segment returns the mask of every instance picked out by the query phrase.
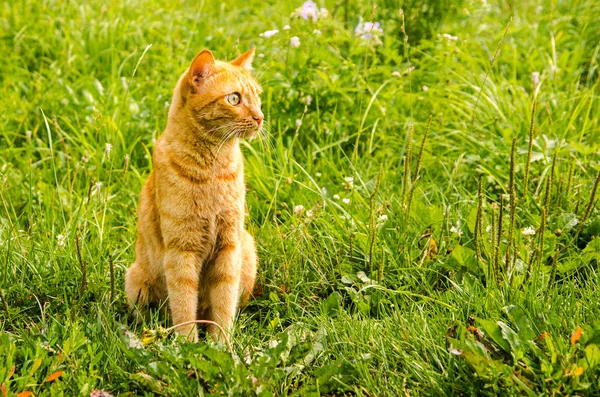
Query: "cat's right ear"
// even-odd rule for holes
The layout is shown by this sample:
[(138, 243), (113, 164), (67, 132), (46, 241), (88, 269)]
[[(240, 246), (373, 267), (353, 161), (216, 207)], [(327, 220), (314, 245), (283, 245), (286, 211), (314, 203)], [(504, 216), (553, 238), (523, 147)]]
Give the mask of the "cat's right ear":
[(194, 87), (198, 88), (202, 81), (204, 79), (210, 75), (214, 69), (215, 64), (215, 60), (212, 54), (209, 50), (205, 49), (195, 57), (190, 66), (189, 71), (189, 76), (190, 82)]

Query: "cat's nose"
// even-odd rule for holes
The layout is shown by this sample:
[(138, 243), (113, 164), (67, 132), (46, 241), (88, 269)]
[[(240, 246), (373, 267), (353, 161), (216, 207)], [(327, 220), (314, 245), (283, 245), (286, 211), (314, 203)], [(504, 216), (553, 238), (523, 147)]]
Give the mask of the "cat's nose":
[(257, 116), (253, 116), (253, 118), (256, 122), (258, 127), (259, 126), (261, 125), (264, 118), (264, 116), (263, 115), (259, 115)]

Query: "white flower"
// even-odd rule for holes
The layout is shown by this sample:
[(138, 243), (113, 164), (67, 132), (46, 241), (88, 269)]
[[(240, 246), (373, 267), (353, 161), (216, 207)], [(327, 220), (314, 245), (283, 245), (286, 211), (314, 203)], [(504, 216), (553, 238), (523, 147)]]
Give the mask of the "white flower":
[(299, 37), (295, 36), (294, 36), (290, 38), (290, 46), (293, 48), (298, 48), (300, 45), (300, 41)]
[(319, 9), (319, 16), (322, 18), (327, 18), (329, 15), (329, 13), (327, 9), (322, 7), (322, 8)]
[(259, 35), (261, 37), (268, 38), (272, 37), (278, 33), (279, 33), (279, 30), (275, 29), (273, 30), (269, 30), (264, 32)]
[(290, 25), (287, 25), (287, 24), (281, 29), (284, 30), (289, 30), (291, 29)]
[(304, 210), (304, 206), (302, 205), (296, 205), (294, 208), (294, 214), (299, 215), (297, 214), (301, 214)]
[(65, 236), (61, 234), (60, 233), (57, 237), (57, 243), (59, 247), (64, 247), (66, 243), (65, 238)]
[(462, 236), (463, 232), (461, 228), (462, 221), (458, 220), (456, 226), (452, 225), (449, 232), (457, 234), (459, 237)]
[(319, 172), (318, 171), (315, 175), (317, 176), (315, 177), (320, 177), (323, 175)]
[(313, 96), (309, 95), (304, 98), (303, 97), (303, 102), (308, 106), (310, 106), (312, 102), (312, 97)]
[(307, 212), (306, 210), (306, 217), (311, 218), (313, 217), (313, 212), (312, 210), (308, 210)]
[(106, 143), (105, 148), (105, 154), (108, 160), (109, 158), (110, 160), (110, 155), (112, 148), (112, 144), (108, 143)]
[(313, 29), (313, 34), (317, 35), (317, 36), (322, 34), (322, 32), (320, 30), (316, 29), (314, 31)]
[(399, 77), (401, 77), (401, 73), (398, 71), (393, 71), (392, 74), (392, 76)]
[(295, 122), (297, 128), (298, 128), (302, 125), (302, 121), (301, 119), (297, 119)]
[(526, 228), (525, 227), (522, 231), (522, 233), (524, 236), (528, 236), (535, 235), (536, 232), (534, 227), (530, 226)]
[(263, 53), (259, 53), (257, 56), (260, 58), (264, 58), (264, 54)]
[(423, 91), (426, 92), (430, 89), (429, 88), (427, 85), (423, 85), (422, 88)]
[(376, 225), (376, 226), (380, 227), (381, 226), (388, 220), (388, 216), (384, 214), (382, 214), (377, 218)]
[(452, 226), (450, 230), (450, 232), (457, 234), (459, 237), (462, 236), (463, 233), (462, 230), (459, 229), (454, 226)]
[(490, 225), (489, 224), (486, 228), (486, 232), (490, 233), (492, 229), (492, 226)]
[(442, 37), (450, 41), (457, 41), (457, 36), (450, 35), (450, 34), (445, 33), (441, 35), (443, 36)]
[(344, 177), (344, 180), (347, 186), (349, 187), (353, 187), (354, 178), (351, 176), (347, 177)]
[(349, 198), (345, 198), (341, 200), (343, 201), (342, 202), (345, 204), (350, 204), (351, 200)]
[(341, 199), (340, 198), (339, 194), (334, 194), (333, 197), (333, 199), (337, 200)]

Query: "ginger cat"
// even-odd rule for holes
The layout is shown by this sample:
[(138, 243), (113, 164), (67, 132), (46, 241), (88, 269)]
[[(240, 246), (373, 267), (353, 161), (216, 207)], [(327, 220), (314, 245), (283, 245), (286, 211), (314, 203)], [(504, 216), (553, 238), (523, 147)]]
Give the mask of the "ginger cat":
[[(244, 228), (245, 204), (244, 166), (238, 139), (251, 137), (261, 130), (264, 116), (261, 110), (260, 87), (250, 72), (254, 48), (229, 63), (215, 60), (211, 52), (206, 50), (199, 53), (176, 85), (165, 131), (157, 141), (154, 150), (154, 168), (143, 186), (140, 201), (135, 261), (126, 273), (125, 289), (130, 307), (141, 306), (168, 299), (174, 325), (200, 319), (215, 321), (229, 333), (240, 300), (247, 301), (255, 282), (257, 259), (254, 239)], [(175, 328), (178, 332), (185, 335), (192, 341), (198, 341), (195, 323)], [(215, 325), (209, 325), (208, 332), (213, 339), (222, 341), (228, 338)]]

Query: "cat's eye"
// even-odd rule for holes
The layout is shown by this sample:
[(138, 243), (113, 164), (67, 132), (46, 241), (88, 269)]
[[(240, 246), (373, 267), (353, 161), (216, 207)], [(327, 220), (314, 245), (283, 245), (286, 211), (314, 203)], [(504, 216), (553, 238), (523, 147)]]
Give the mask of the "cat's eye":
[(226, 99), (229, 104), (233, 106), (237, 106), (240, 102), (241, 100), (241, 96), (239, 93), (235, 92), (226, 96)]

